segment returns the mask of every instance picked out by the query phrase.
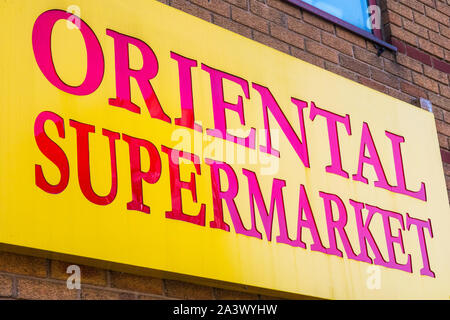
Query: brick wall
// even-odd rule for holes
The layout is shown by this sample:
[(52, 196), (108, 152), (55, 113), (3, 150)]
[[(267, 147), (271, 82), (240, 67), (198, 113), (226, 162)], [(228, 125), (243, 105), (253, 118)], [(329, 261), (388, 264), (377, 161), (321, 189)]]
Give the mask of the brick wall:
[[(378, 58), (377, 50), (371, 42), (342, 28), (280, 0), (160, 0), (166, 4), (276, 49), (409, 103), (417, 107), (421, 98), (431, 100), (433, 107), (450, 198), (450, 89), (449, 84), (450, 62), (450, 0), (378, 0), (382, 9), (383, 33), (385, 40), (395, 45), (398, 49), (397, 55), (387, 50)], [(70, 263), (3, 252), (0, 256), (0, 296), (7, 298), (30, 299), (219, 299), (263, 299), (271, 297), (204, 286), (172, 280), (139, 276), (86, 266), (82, 266), (82, 290), (70, 290), (66, 289), (66, 268)]]
[(81, 289), (67, 290), (67, 280), (70, 275), (66, 273), (67, 267), (73, 263), (5, 252), (0, 252), (0, 299), (62, 299), (67, 300), (90, 299), (113, 300), (121, 299), (132, 300), (192, 299), (207, 300), (215, 299), (220, 300), (224, 299), (229, 300), (240, 299), (253, 300), (275, 299), (268, 296), (235, 291), (173, 280), (130, 274), (83, 265), (79, 265), (81, 269)]

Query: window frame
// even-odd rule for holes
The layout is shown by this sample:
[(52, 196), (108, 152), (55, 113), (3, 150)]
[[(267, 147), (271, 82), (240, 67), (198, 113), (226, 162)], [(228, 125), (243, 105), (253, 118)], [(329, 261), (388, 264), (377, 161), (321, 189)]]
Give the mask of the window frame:
[[(370, 41), (374, 43), (378, 50), (378, 55), (381, 55), (384, 50), (388, 49), (394, 52), (397, 52), (397, 47), (384, 41), (382, 38), (381, 30), (373, 29), (374, 33), (369, 32), (354, 25), (328, 13), (309, 4), (301, 0), (284, 0), (304, 10), (316, 15), (341, 27), (351, 32), (361, 36)], [(369, 5), (377, 5), (376, 0), (368, 0)]]

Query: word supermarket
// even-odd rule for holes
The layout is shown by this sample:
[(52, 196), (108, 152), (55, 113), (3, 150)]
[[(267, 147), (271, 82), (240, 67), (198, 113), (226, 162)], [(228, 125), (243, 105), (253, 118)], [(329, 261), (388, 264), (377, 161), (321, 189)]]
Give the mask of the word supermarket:
[[(59, 145), (68, 130), (76, 131), (76, 156), (79, 188), (86, 199), (96, 205), (108, 206), (117, 198), (119, 180), (131, 186), (130, 200), (126, 205), (126, 209), (150, 214), (151, 204), (146, 201), (143, 185), (147, 184), (159, 189), (158, 183), (165, 169), (169, 173), (171, 206), (165, 213), (166, 218), (229, 232), (232, 228), (238, 234), (337, 256), (413, 273), (412, 259), (418, 259), (423, 267), (418, 271), (421, 275), (435, 277), (427, 250), (427, 243), (433, 236), (431, 220), (418, 219), (405, 212), (399, 213), (371, 204), (350, 199), (345, 201), (331, 190), (325, 190), (313, 195), (307, 192), (308, 184), (287, 185), (284, 177), (272, 177), (270, 205), (264, 199), (258, 175), (254, 172), (245, 168), (238, 170), (232, 164), (208, 157), (202, 159), (199, 155), (125, 133), (102, 128), (99, 133), (95, 125), (66, 118), (46, 109), (36, 116), (34, 127), (35, 140), (39, 149), (58, 169), (61, 179), (56, 183), (49, 182), (43, 164), (35, 164), (35, 185), (49, 194), (59, 194), (67, 188), (70, 178), (69, 152)], [(290, 97), (291, 107), (296, 108), (298, 128), (286, 116), (272, 91), (262, 83), (249, 82), (245, 79), (173, 51), (166, 53), (177, 67), (178, 87), (164, 89), (179, 93), (181, 118), (170, 117), (151, 83), (160, 73), (157, 56), (150, 46), (142, 40), (107, 28), (106, 34), (114, 45), (115, 97), (105, 98), (108, 108), (121, 108), (132, 114), (140, 114), (173, 129), (182, 127), (193, 132), (199, 132), (278, 159), (282, 165), (284, 152), (277, 150), (271, 134), (275, 127), (281, 129), (280, 139), (285, 139), (297, 157), (297, 170), (294, 166), (291, 171), (309, 171), (315, 164), (311, 162), (306, 122), (310, 122), (311, 126), (323, 126), (323, 132), (328, 135), (329, 144), (322, 146), (330, 156), (330, 164), (322, 169), (328, 174), (334, 175), (358, 185), (365, 185), (423, 202), (427, 202), (427, 185), (419, 180), (415, 186), (407, 186), (404, 163), (409, 160), (402, 156), (402, 147), (407, 143), (404, 137), (386, 130), (383, 134), (391, 146), (393, 159), (380, 158), (368, 123), (363, 121), (361, 132), (353, 132), (350, 114), (336, 114), (313, 102)], [(65, 93), (76, 96), (92, 95), (104, 81), (105, 60), (101, 45), (94, 31), (80, 18), (79, 30), (84, 40), (87, 59), (86, 77), (80, 86), (71, 86), (63, 82), (56, 71), (52, 56), (51, 41), (53, 28), (58, 21), (72, 19), (70, 14), (59, 9), (43, 12), (35, 21), (32, 39), (35, 60), (45, 78), (54, 86)], [(110, 192), (106, 195), (99, 195), (92, 188), (90, 159), (94, 157), (95, 149), (89, 147), (89, 136), (102, 134), (109, 149), (110, 158), (105, 160), (111, 170)], [(214, 120), (214, 127), (206, 129), (196, 120), (192, 73), (195, 68), (209, 76), (212, 101), (210, 110)], [(261, 109), (251, 111), (259, 114), (265, 126), (259, 130), (246, 125), (244, 100), (257, 99)], [(338, 132), (342, 127), (348, 135), (361, 135), (359, 154), (341, 154), (342, 148)], [(130, 180), (118, 179), (118, 160), (116, 147), (120, 143), (128, 147), (129, 156)], [(299, 190), (295, 225), (290, 224), (283, 194), (284, 187)], [(210, 178), (211, 204), (201, 203), (197, 196), (198, 187), (197, 180), (206, 175)], [(247, 131), (247, 136), (234, 136), (226, 118), (232, 114), (238, 116), (241, 124)], [(404, 234), (414, 235), (420, 256), (411, 256), (403, 243)], [(242, 92), (232, 102), (225, 96), (224, 81), (234, 84)], [(147, 110), (132, 101), (131, 79), (137, 83)], [(134, 69), (130, 67), (130, 46), (142, 56), (142, 67)], [(358, 163), (356, 172), (347, 172), (342, 162), (343, 157), (354, 157)], [(242, 210), (236, 198), (242, 191), (249, 194), (249, 210)], [(187, 212), (182, 203), (182, 192), (188, 191), (192, 200), (189, 208), (197, 207), (196, 212)], [(188, 179), (183, 179), (180, 173), (180, 164), (190, 162), (193, 169)], [(388, 180), (382, 164), (389, 160), (395, 169), (395, 176)], [(320, 231), (316, 223), (317, 215), (325, 215), (327, 235)], [(323, 207), (313, 213), (310, 203), (311, 197), (320, 197)], [(384, 239), (375, 239), (370, 230), (375, 227), (384, 229)], [(43, 127), (48, 125), (56, 126), (58, 137), (51, 138)], [(377, 179), (369, 180), (363, 171), (369, 167), (374, 171)], [(144, 169), (140, 159), (144, 153), (149, 160), (150, 166)], [(358, 243), (348, 236), (349, 227), (356, 231)], [(247, 181), (248, 188), (240, 188), (238, 175)], [(275, 223), (278, 227), (276, 239), (272, 239), (272, 230)], [(352, 227), (348, 222), (351, 215), (355, 223)], [(207, 212), (213, 216), (207, 222)], [(305, 242), (305, 232), (311, 241)], [(319, 123), (318, 117), (326, 121)]]

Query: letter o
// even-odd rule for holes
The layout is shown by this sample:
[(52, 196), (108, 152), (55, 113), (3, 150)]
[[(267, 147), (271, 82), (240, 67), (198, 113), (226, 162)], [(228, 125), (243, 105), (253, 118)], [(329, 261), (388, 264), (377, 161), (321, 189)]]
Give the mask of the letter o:
[(49, 82), (59, 89), (70, 94), (82, 96), (91, 94), (97, 89), (103, 80), (104, 70), (104, 59), (102, 49), (96, 36), (92, 30), (84, 21), (80, 19), (80, 30), (85, 42), (87, 54), (87, 71), (85, 79), (83, 83), (76, 87), (68, 85), (62, 81), (56, 72), (52, 58), (51, 43), (52, 30), (56, 22), (63, 19), (68, 20), (72, 17), (72, 13), (61, 10), (50, 10), (41, 14), (35, 22), (32, 34), (32, 41), (35, 58), (40, 69)]

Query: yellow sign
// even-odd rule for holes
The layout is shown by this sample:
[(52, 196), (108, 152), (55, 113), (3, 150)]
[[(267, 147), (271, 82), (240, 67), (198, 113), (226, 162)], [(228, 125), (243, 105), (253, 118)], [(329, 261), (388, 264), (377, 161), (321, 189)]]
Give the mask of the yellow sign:
[(0, 71), (0, 244), (35, 249), (52, 254), (70, 255), (122, 265), (288, 293), (326, 298), (450, 298), (450, 213), (433, 115), (164, 5), (150, 0), (102, 0), (56, 1), (9, 0), (0, 3)]

